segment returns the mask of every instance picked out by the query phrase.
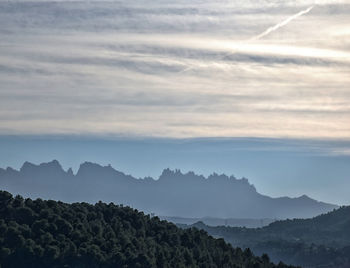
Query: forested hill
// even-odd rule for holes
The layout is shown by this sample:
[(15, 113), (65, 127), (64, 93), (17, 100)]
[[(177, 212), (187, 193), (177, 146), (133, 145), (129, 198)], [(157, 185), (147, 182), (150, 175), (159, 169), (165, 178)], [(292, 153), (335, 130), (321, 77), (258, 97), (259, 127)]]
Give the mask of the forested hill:
[(62, 202), (25, 199), (20, 196), (13, 197), (9, 192), (0, 191), (0, 259), (1, 267), (131, 267), (259, 267), (290, 267), (281, 263), (277, 266), (271, 263), (268, 256), (256, 257), (248, 250), (243, 251), (239, 248), (234, 248), (222, 239), (215, 239), (202, 230), (194, 228), (183, 230), (170, 223), (160, 220), (156, 217), (151, 217), (129, 207), (120, 206), (100, 202), (94, 205), (83, 203), (66, 204)]
[(211, 227), (199, 222), (191, 226), (204, 230), (216, 237), (221, 237), (234, 246), (251, 248), (255, 254), (267, 253), (273, 261), (280, 260), (292, 264), (313, 267), (350, 267), (350, 207), (347, 206), (319, 216), (309, 219), (300, 219), (277, 221), (265, 227), (255, 229), (221, 226), (215, 227)]
[(309, 244), (313, 243), (319, 245), (325, 245), (337, 248), (350, 245), (350, 206), (345, 206), (331, 212), (309, 219), (303, 219), (283, 220), (274, 222), (267, 226), (262, 228), (253, 229), (234, 227), (206, 227), (202, 224), (195, 224), (193, 225), (207, 230), (216, 235), (221, 235), (229, 238), (231, 243), (236, 244), (259, 242), (263, 240), (274, 240), (281, 239), (283, 240), (304, 242)]

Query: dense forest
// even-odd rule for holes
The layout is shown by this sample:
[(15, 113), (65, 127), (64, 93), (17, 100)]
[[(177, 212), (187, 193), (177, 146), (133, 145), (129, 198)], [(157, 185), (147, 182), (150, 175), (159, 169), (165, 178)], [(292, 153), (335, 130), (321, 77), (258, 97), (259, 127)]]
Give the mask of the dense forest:
[(350, 207), (342, 207), (338, 209), (311, 219), (298, 219), (277, 221), (265, 227), (255, 229), (223, 226), (213, 227), (208, 226), (200, 222), (192, 225), (207, 232), (215, 237), (219, 237), (223, 238), (234, 246), (241, 247), (250, 247), (255, 254), (267, 253), (273, 261), (280, 260), (290, 264), (312, 267), (350, 267)]
[(25, 199), (20, 196), (13, 197), (9, 192), (0, 191), (0, 257), (1, 267), (145, 267), (250, 267), (255, 268), (290, 267), (281, 263), (274, 265), (266, 254), (256, 258), (249, 249), (234, 248), (222, 239), (215, 239), (202, 230), (194, 228), (182, 229), (157, 217), (151, 217), (129, 207), (99, 202), (94, 205), (86, 203), (77, 203), (69, 204), (50, 200), (46, 201), (39, 199)]

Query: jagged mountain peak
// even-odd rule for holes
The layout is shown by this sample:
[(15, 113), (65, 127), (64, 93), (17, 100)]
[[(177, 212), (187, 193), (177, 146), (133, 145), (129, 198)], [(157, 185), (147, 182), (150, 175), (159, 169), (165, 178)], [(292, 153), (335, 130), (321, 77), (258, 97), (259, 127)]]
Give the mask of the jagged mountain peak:
[(101, 178), (112, 179), (117, 179), (122, 180), (125, 182), (131, 182), (138, 181), (138, 180), (130, 175), (127, 175), (124, 173), (115, 169), (109, 164), (107, 166), (103, 166), (96, 163), (89, 162), (85, 162), (80, 165), (80, 166), (76, 175), (76, 177), (83, 178), (88, 178), (92, 180), (96, 180), (100, 181)]
[(202, 175), (198, 175), (196, 174), (192, 171), (190, 171), (186, 173), (181, 172), (181, 170), (179, 169), (172, 170), (168, 168), (166, 170), (165, 168), (159, 178), (159, 181), (167, 181), (180, 182), (201, 181), (205, 181), (206, 178)]
[(155, 182), (156, 180), (155, 181), (152, 177), (148, 176), (146, 177), (144, 177), (143, 180), (144, 182), (151, 183)]
[(18, 172), (18, 171), (12, 168), (12, 167), (8, 167), (4, 170), (7, 172)]
[(20, 172), (24, 173), (29, 172), (34, 172), (38, 171), (49, 170), (53, 172), (64, 172), (64, 171), (61, 165), (58, 161), (59, 160), (52, 160), (52, 161), (44, 163), (42, 163), (38, 165), (36, 165), (27, 161), (25, 162), (24, 163), (20, 169)]
[(238, 179), (233, 176), (214, 173), (207, 177), (190, 172), (184, 173), (179, 170), (164, 169), (158, 180), (148, 177), (144, 179), (138, 179), (114, 169), (111, 165), (104, 166), (90, 162), (85, 162), (81, 164), (75, 176), (71, 168), (65, 171), (57, 160), (53, 161), (36, 165), (28, 162), (24, 163), (20, 171), (10, 169), (0, 172), (0, 186), (4, 189), (18, 189), (18, 193), (27, 196), (36, 195), (40, 193), (53, 199), (61, 199), (71, 202), (79, 201), (95, 202), (99, 200), (112, 201), (119, 203), (128, 204), (136, 208), (156, 213), (160, 215), (174, 215), (186, 217), (199, 217), (208, 216), (226, 218), (230, 217), (243, 218), (272, 218), (305, 217), (314, 216), (331, 210), (337, 206), (316, 201), (304, 195), (296, 198), (274, 198), (260, 194), (246, 178)]
[(74, 175), (72, 168), (70, 168), (67, 170), (67, 174), (71, 176), (75, 176)]
[(308, 200), (312, 199), (310, 197), (304, 194), (299, 197), (297, 198), (299, 199)]
[(36, 164), (35, 166), (34, 164), (27, 161), (26, 162), (25, 161), (19, 171), (21, 172), (25, 172), (27, 170), (34, 168), (36, 168)]
[(87, 161), (84, 162), (80, 164), (80, 168), (78, 169), (85, 168), (102, 168), (103, 166), (96, 163), (91, 162)]
[(225, 180), (229, 180), (230, 177), (224, 174), (220, 174), (213, 172), (215, 173), (213, 173), (210, 175), (209, 175), (208, 179), (218, 179)]
[(79, 168), (77, 174), (77, 176), (81, 174), (81, 173), (92, 172), (96, 172), (104, 170), (105, 171), (109, 171), (116, 172), (118, 171), (114, 169), (109, 165), (107, 166), (103, 166), (99, 164), (91, 162), (85, 161), (87, 162), (82, 163)]
[(45, 167), (53, 168), (57, 169), (61, 169), (63, 170), (61, 165), (58, 160), (52, 160), (51, 162), (43, 163), (42, 163), (38, 166)]

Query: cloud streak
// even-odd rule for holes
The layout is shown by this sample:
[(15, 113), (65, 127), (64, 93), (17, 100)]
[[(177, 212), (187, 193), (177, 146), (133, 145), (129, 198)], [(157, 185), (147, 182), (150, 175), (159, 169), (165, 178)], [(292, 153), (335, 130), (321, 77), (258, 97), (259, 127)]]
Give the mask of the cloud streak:
[(313, 6), (301, 11), (294, 15), (275, 25), (269, 28), (260, 34), (252, 38), (253, 40), (257, 40), (262, 38), (275, 31), (284, 26), (285, 26), (292, 21), (303, 15), (308, 13), (312, 10), (314, 6)]

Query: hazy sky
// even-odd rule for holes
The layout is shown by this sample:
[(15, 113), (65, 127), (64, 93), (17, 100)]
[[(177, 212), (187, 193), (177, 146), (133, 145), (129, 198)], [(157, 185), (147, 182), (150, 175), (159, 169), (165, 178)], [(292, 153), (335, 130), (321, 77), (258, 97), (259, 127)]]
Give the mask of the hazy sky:
[[(0, 167), (11, 165), (18, 167), (26, 160), (41, 162), (58, 158), (66, 167), (78, 165), (80, 161), (91, 160), (102, 163), (111, 163), (122, 170), (140, 177), (150, 175), (157, 177), (163, 168), (170, 166), (207, 174), (216, 171), (248, 177), (261, 192), (275, 196), (287, 194), (294, 196), (305, 193), (322, 200), (340, 203), (350, 203), (346, 189), (350, 188), (350, 33), (350, 2), (332, 0), (265, 0), (211, 1), (207, 0), (103, 1), (26, 1), (0, 0)], [(250, 139), (235, 140), (228, 144), (229, 153), (225, 151), (226, 145), (210, 141), (210, 146), (193, 152), (184, 145), (178, 150), (172, 138), (232, 137), (268, 138), (268, 143), (263, 139), (264, 155)], [(94, 141), (80, 146), (77, 140), (58, 143), (41, 139), (42, 135), (60, 137), (89, 137)], [(145, 139), (146, 148), (140, 141), (146, 137), (161, 138), (152, 143)], [(294, 153), (295, 139), (300, 149), (302, 153)], [(110, 148), (124, 148), (123, 150), (110, 152)], [(118, 140), (106, 146), (105, 140)], [(172, 142), (165, 146), (162, 139)], [(31, 141), (36, 135), (40, 141)], [(129, 138), (128, 143), (119, 137)], [(313, 150), (320, 145), (323, 150)]]

